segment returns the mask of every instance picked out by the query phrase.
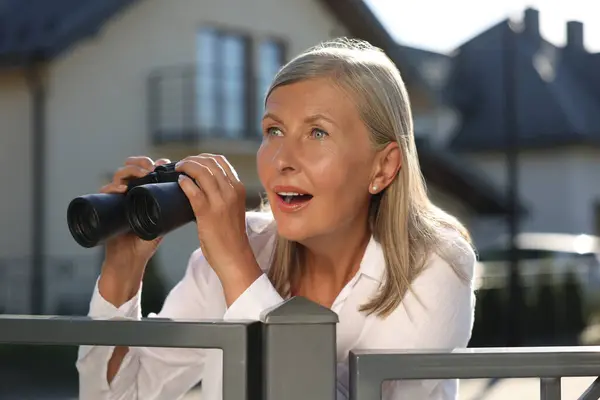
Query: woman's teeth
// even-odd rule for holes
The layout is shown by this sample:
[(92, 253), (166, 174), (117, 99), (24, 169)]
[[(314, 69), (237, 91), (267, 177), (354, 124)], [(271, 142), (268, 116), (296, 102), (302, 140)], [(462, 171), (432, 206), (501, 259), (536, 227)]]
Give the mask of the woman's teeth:
[(305, 199), (307, 200), (311, 198), (312, 196), (310, 195), (293, 192), (278, 192), (277, 194), (288, 204), (295, 200)]

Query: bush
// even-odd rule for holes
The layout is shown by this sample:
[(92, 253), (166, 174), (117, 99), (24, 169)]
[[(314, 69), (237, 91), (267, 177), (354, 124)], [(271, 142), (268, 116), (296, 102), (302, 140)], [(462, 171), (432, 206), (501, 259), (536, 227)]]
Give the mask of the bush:
[(565, 277), (563, 285), (563, 306), (562, 331), (569, 336), (577, 336), (586, 328), (586, 319), (584, 315), (584, 310), (581, 292), (579, 283), (573, 271), (569, 270)]
[(147, 317), (149, 313), (158, 313), (162, 308), (165, 298), (167, 294), (167, 290), (160, 272), (160, 269), (157, 263), (158, 259), (156, 253), (148, 263), (143, 280), (143, 286), (141, 296), (141, 305), (143, 317)]
[(479, 289), (476, 294), (477, 300), (475, 312), (475, 319), (472, 337), (469, 346), (476, 347), (498, 346), (503, 344), (505, 330), (505, 310), (506, 304), (504, 290), (497, 288), (492, 288), (488, 289)]
[(559, 294), (556, 287), (551, 280), (551, 275), (547, 274), (540, 274), (538, 278), (537, 299), (535, 306), (535, 319), (534, 323), (535, 329), (535, 336), (544, 340), (553, 340), (556, 338), (558, 317), (558, 298)]

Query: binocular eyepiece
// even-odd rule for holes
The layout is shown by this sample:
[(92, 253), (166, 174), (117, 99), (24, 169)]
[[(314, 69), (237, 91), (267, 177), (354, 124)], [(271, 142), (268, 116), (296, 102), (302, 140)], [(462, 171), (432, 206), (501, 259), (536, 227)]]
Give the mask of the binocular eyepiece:
[(152, 240), (178, 228), (194, 220), (194, 213), (187, 197), (178, 184), (178, 178), (181, 173), (175, 171), (175, 162), (155, 167), (154, 171), (143, 177), (129, 181), (127, 191), (123, 194), (90, 194), (77, 197), (70, 202), (67, 212), (67, 221), (70, 232), (77, 243), (83, 247), (90, 248), (97, 246), (114, 236), (130, 232), (145, 240)]

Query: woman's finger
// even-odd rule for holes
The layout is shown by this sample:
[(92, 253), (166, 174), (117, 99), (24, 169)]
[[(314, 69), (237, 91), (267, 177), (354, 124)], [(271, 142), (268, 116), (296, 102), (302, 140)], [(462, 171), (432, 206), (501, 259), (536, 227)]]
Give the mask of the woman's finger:
[(208, 206), (208, 200), (205, 194), (196, 184), (191, 178), (187, 176), (182, 174), (178, 179), (179, 184), (182, 190), (186, 195), (189, 201), (193, 211), (195, 215), (200, 215), (203, 209), (206, 209)]
[(220, 190), (224, 193), (231, 191), (233, 187), (233, 184), (229, 178), (226, 171), (215, 158), (207, 155), (201, 154), (203, 155), (193, 156), (189, 158), (193, 160), (204, 166), (208, 167), (213, 174), (218, 185)]
[(171, 163), (171, 161), (169, 159), (165, 158), (161, 158), (157, 160), (156, 161), (154, 164), (156, 166), (163, 165)]
[(188, 158), (178, 163), (176, 170), (185, 174), (194, 181), (203, 193), (210, 204), (214, 204), (216, 202), (222, 202), (221, 191), (214, 174), (210, 169), (210, 168), (194, 160)]
[(151, 170), (148, 170), (137, 165), (126, 165), (118, 169), (115, 173), (113, 177), (113, 183), (118, 184), (125, 184), (129, 179), (134, 178), (139, 178), (145, 176), (151, 172)]
[(138, 166), (141, 168), (148, 170), (153, 170), (155, 164), (153, 160), (149, 157), (145, 156), (131, 156), (133, 157), (128, 157), (125, 162), (125, 165), (131, 165)]
[(225, 156), (221, 155), (217, 155), (208, 153), (205, 153), (201, 155), (209, 156), (214, 159), (221, 167), (224, 171), (226, 175), (233, 184), (237, 183), (241, 183), (241, 182), (237, 173)]
[(106, 194), (115, 193), (125, 193), (127, 189), (127, 185), (121, 184), (110, 183), (106, 185), (105, 185), (100, 189), (100, 193), (108, 193)]

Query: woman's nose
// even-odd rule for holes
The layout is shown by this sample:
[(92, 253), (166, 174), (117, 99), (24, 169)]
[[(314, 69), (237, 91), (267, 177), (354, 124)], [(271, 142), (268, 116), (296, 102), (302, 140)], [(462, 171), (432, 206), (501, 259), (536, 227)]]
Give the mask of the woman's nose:
[(295, 147), (290, 143), (285, 143), (285, 141), (282, 141), (276, 145), (278, 146), (273, 155), (272, 162), (275, 167), (280, 173), (298, 171), (296, 152), (293, 147)]

